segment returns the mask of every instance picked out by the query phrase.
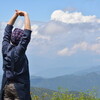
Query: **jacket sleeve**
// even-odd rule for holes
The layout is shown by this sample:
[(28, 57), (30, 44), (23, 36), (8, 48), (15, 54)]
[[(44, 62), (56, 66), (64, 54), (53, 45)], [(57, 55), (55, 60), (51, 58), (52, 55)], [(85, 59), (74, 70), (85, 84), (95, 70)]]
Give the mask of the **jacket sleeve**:
[(4, 51), (7, 50), (8, 45), (10, 44), (11, 36), (12, 31), (13, 27), (12, 25), (7, 24), (7, 26), (5, 27), (3, 40), (2, 43), (2, 53), (6, 52)]
[(16, 46), (14, 54), (15, 58), (15, 62), (16, 61), (24, 54), (25, 54), (25, 52), (30, 41), (31, 37), (31, 32), (33, 31), (25, 29), (24, 32), (24, 33), (18, 45), (19, 46)]

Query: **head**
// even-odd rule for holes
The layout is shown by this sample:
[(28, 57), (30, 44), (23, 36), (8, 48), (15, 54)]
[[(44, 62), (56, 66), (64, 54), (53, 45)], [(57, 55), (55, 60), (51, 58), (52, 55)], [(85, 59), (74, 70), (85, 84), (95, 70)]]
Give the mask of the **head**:
[(23, 36), (24, 31), (22, 29), (16, 28), (15, 28), (11, 35), (11, 40), (12, 44), (17, 45), (18, 45), (19, 41), (20, 41), (22, 36)]

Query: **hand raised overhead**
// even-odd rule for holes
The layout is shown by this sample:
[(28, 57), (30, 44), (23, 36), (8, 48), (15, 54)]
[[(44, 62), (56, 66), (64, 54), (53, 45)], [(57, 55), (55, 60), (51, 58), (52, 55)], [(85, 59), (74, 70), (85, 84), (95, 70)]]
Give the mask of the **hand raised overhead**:
[(17, 10), (15, 10), (16, 14), (19, 16), (25, 16), (27, 13), (28, 12)]

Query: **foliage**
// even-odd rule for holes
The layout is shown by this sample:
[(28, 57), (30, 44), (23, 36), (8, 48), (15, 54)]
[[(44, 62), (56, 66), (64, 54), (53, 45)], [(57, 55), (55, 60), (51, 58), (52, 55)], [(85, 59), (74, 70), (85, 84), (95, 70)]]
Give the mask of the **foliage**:
[(89, 90), (85, 93), (81, 92), (75, 93), (76, 92), (70, 93), (67, 89), (65, 90), (61, 88), (60, 87), (58, 92), (53, 92), (52, 94), (44, 93), (43, 93), (41, 97), (37, 96), (33, 94), (32, 95), (32, 100), (100, 100), (99, 98), (96, 98), (96, 95), (95, 90), (89, 91)]

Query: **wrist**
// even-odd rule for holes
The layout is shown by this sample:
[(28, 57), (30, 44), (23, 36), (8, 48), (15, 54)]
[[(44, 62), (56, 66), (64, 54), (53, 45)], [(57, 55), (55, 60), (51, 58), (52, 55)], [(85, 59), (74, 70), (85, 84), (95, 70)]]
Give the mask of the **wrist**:
[(24, 12), (24, 16), (27, 16), (29, 14), (26, 12)]
[(14, 13), (14, 17), (18, 17), (18, 14), (16, 13)]

